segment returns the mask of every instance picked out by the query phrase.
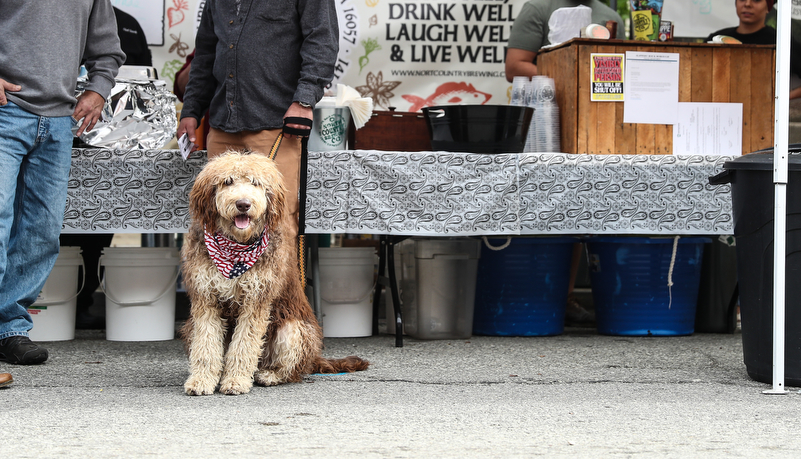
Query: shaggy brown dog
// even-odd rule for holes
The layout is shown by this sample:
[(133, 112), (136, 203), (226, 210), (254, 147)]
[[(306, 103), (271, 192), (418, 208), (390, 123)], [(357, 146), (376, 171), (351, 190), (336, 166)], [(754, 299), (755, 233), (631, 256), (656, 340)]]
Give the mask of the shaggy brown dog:
[[(272, 160), (263, 155), (229, 152), (210, 161), (197, 177), (190, 194), (190, 213), (193, 221), (183, 244), (183, 278), (191, 303), (191, 316), (181, 332), (188, 349), (191, 374), (183, 387), (188, 395), (211, 395), (219, 385), (219, 392), (235, 395), (249, 392), (254, 382), (265, 386), (301, 381), (304, 374), (349, 372), (367, 369), (369, 362), (355, 356), (339, 359), (325, 359), (321, 356), (322, 332), (302, 288), (295, 247), (284, 235), (290, 218), (284, 210), (285, 192), (281, 176)], [(227, 277), (211, 257), (208, 247), (214, 251), (218, 240), (234, 244), (262, 246), (264, 250), (249, 269), (236, 277), (241, 267)]]

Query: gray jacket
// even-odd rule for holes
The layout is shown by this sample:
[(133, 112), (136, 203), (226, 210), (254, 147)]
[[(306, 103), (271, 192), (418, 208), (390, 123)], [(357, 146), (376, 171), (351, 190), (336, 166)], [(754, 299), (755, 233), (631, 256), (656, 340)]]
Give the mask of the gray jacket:
[(210, 110), (210, 125), (226, 132), (255, 131), (282, 128), (283, 117), (292, 102), (296, 101), (314, 105), (322, 98), (325, 86), (331, 82), (338, 53), (338, 20), (334, 0), (242, 0), (237, 14), (235, 0), (206, 0), (196, 40), (195, 56), (192, 61), (189, 82), (185, 91), (182, 117), (201, 118), (206, 110)]
[(72, 114), (76, 101), (74, 94), (81, 61), (85, 60), (89, 82), (87, 88), (107, 98), (115, 83), (114, 77), (125, 58), (120, 46), (114, 13), (109, 0), (40, 0), (34, 1), (0, 0), (0, 77), (10, 83), (20, 85), (22, 89), (18, 92), (7, 92), (8, 99), (25, 110), (40, 116), (67, 116)]

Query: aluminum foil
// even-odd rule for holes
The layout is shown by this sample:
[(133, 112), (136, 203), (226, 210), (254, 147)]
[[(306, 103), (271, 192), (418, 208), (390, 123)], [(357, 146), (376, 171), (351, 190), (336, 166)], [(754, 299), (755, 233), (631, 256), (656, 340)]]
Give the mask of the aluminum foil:
[[(176, 104), (177, 98), (167, 87), (163, 80), (129, 79), (117, 78), (115, 86), (106, 102), (99, 120), (90, 132), (84, 132), (79, 139), (92, 146), (123, 150), (138, 149), (159, 149), (166, 145), (174, 136), (177, 129)], [(76, 89), (76, 96), (82, 93), (86, 84), (86, 77), (80, 77)]]

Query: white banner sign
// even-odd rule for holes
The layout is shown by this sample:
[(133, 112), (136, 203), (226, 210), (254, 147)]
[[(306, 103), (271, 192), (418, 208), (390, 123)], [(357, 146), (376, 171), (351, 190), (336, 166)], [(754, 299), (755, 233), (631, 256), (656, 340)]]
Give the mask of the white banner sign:
[(434, 3), (420, 0), (395, 1), (387, 0), (339, 0), (340, 28), (340, 52), (334, 84), (341, 83), (354, 87), (364, 96), (372, 97), (376, 108), (385, 110), (392, 106), (401, 111), (418, 111), (427, 106), (450, 104), (508, 104), (511, 84), (506, 81), (504, 69), (505, 49), (514, 19), (525, 0), (465, 0)]

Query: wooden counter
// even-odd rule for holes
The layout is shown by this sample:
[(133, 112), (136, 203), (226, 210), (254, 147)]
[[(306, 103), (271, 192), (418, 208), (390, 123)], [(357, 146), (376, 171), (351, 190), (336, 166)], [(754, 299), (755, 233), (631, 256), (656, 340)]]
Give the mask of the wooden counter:
[(554, 78), (556, 86), (556, 99), (560, 109), (561, 143), (562, 152), (593, 154), (673, 154), (673, 126), (669, 125), (623, 123), (623, 102), (590, 102), (590, 53), (623, 53), (630, 51), (680, 53), (679, 78), (679, 102), (741, 102), (743, 106), (742, 152), (747, 153), (773, 146), (774, 112), (775, 45), (728, 45), (668, 42), (664, 43), (614, 40), (574, 39), (537, 55), (539, 73)]

